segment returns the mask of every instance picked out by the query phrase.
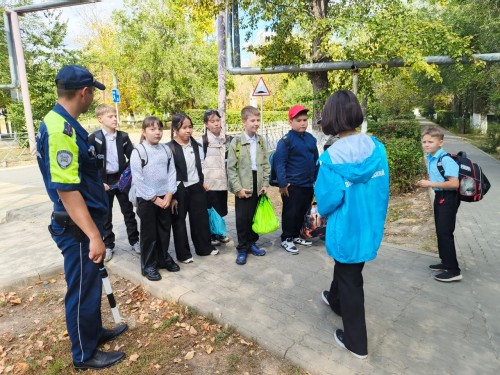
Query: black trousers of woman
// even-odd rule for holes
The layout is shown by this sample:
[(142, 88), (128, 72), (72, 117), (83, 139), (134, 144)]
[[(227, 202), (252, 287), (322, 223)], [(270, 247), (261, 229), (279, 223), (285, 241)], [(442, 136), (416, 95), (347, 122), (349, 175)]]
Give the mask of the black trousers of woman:
[(172, 224), (176, 254), (178, 261), (184, 261), (192, 257), (189, 246), (186, 222), (186, 217), (189, 212), (189, 218), (191, 237), (197, 255), (202, 256), (210, 255), (211, 251), (216, 249), (210, 244), (210, 234), (206, 195), (205, 190), (200, 182), (187, 187), (181, 182), (177, 187), (176, 198), (178, 202), (177, 211), (172, 218)]
[(344, 328), (344, 344), (346, 348), (355, 353), (360, 355), (364, 355), (368, 354), (367, 347), (367, 334), (365, 318), (364, 300), (363, 279), (362, 272), (365, 262), (352, 264), (342, 263), (335, 260), (334, 272), (328, 299), (331, 309), (338, 315), (342, 316)]
[(171, 258), (168, 251), (170, 240), (170, 234), (172, 219), (171, 211), (170, 207), (163, 209), (151, 202), (138, 197), (137, 202), (138, 202), (137, 213), (140, 219), (140, 234), (141, 256), (141, 272), (151, 267), (156, 269), (165, 267), (165, 262)]

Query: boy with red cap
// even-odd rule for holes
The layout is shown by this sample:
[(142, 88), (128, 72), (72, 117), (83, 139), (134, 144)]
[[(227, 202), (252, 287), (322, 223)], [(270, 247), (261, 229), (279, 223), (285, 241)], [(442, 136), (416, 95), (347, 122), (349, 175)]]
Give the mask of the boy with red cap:
[(288, 116), (291, 130), (278, 142), (273, 162), (275, 166), (279, 189), (283, 201), (281, 246), (288, 252), (297, 255), (299, 251), (295, 245), (311, 246), (312, 242), (305, 240), (299, 236), (304, 217), (310, 207), (314, 192), (314, 184), (317, 173), (318, 148), (316, 138), (306, 131), (308, 124), (308, 109), (300, 105), (294, 105), (289, 109)]

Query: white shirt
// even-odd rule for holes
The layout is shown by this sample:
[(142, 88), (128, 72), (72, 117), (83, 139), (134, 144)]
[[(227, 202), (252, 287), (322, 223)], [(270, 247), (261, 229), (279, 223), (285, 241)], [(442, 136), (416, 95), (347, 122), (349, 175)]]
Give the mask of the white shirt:
[[(183, 145), (179, 143), (182, 147), (183, 152), (186, 164), (187, 172), (187, 177), (188, 181), (183, 182), (184, 186), (187, 187), (195, 184), (199, 182), (199, 178), (198, 171), (196, 167), (196, 160), (194, 150), (191, 144), (191, 140), (187, 145)], [(199, 146), (199, 151), (201, 148)], [(200, 154), (200, 159), (202, 156)], [(180, 182), (178, 180), (178, 185)], [(202, 153), (202, 151), (199, 152)]]
[(109, 174), (119, 173), (119, 165), (117, 149), (116, 141), (117, 133), (112, 135), (108, 133), (103, 129), (102, 129), (106, 142), (106, 173)]
[(250, 144), (250, 152), (252, 168), (252, 171), (257, 171), (257, 164), (256, 159), (257, 159), (256, 155), (257, 149), (257, 138), (255, 134), (252, 138), (245, 132), (244, 131), (247, 140)]

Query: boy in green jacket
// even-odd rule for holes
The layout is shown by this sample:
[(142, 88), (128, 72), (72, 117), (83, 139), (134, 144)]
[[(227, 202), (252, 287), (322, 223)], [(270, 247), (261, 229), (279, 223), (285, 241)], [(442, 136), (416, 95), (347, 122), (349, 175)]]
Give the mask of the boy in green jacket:
[(235, 211), (238, 242), (236, 263), (243, 266), (246, 262), (248, 251), (257, 256), (263, 256), (267, 253), (256, 245), (259, 237), (252, 229), (252, 222), (260, 194), (265, 194), (269, 183), (270, 165), (264, 140), (257, 133), (260, 123), (260, 112), (255, 107), (247, 106), (242, 109), (241, 114), (244, 129), (240, 136), (234, 137), (229, 147), (227, 163), (229, 190), (235, 194)]

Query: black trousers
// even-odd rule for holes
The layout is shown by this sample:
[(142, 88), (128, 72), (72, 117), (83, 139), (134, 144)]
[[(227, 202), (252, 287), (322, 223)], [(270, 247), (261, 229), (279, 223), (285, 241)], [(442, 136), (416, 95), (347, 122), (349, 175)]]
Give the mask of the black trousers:
[(291, 185), (288, 188), (289, 197), (282, 195), (283, 208), (282, 209), (282, 231), (281, 240), (283, 241), (289, 238), (298, 238), (304, 221), (304, 217), (308, 210), (310, 209), (314, 192), (314, 187), (300, 187)]
[(367, 334), (365, 318), (364, 299), (363, 280), (362, 271), (365, 263), (348, 264), (335, 261), (333, 280), (331, 284), (328, 301), (332, 310), (342, 316), (344, 328), (344, 343), (347, 349), (357, 354), (362, 355), (368, 354), (367, 347)]
[(249, 252), (251, 245), (257, 242), (259, 238), (258, 234), (252, 230), (253, 219), (256, 209), (259, 197), (258, 198), (257, 183), (257, 172), (253, 170), (253, 187), (252, 196), (248, 198), (241, 198), (235, 197), (235, 205), (236, 227), (238, 240), (237, 251), (240, 252)]
[(228, 203), (227, 205), (228, 197), (228, 190), (220, 191), (212, 191), (208, 190), (207, 193), (207, 208), (214, 208), (221, 217), (227, 216), (228, 210)]
[[(113, 231), (113, 222), (112, 224), (113, 216), (113, 208), (114, 198), (116, 197), (119, 203), (121, 211), (124, 217), (129, 244), (133, 245), (139, 241), (139, 233), (137, 229), (137, 223), (133, 209), (133, 206), (128, 197), (128, 191), (121, 192), (117, 189), (111, 189), (107, 191), (109, 206), (109, 211), (104, 226), (104, 236), (103, 240), (105, 244), (106, 248), (114, 249), (115, 245), (115, 235)], [(110, 174), (105, 177), (104, 182), (109, 185), (115, 184), (119, 181), (120, 173)]]
[(186, 188), (182, 182), (177, 187), (176, 199), (178, 200), (177, 213), (173, 215), (172, 224), (176, 256), (179, 261), (184, 261), (192, 257), (189, 245), (186, 223), (186, 217), (189, 212), (189, 219), (191, 238), (197, 255), (202, 256), (210, 255), (211, 251), (215, 249), (210, 242), (210, 233), (207, 206), (206, 194), (205, 190), (200, 182)]
[(454, 191), (435, 191), (434, 210), (434, 214), (439, 255), (442, 263), (446, 269), (453, 273), (458, 275), (461, 271), (458, 264), (455, 245), (454, 233), (456, 222), (456, 217), (460, 202), (457, 191), (453, 190)]
[(150, 201), (138, 197), (137, 213), (140, 219), (140, 234), (141, 256), (141, 271), (150, 268), (160, 268), (165, 267), (165, 261), (171, 258), (168, 251), (170, 240), (170, 234), (172, 219), (171, 208), (163, 209), (159, 207)]

